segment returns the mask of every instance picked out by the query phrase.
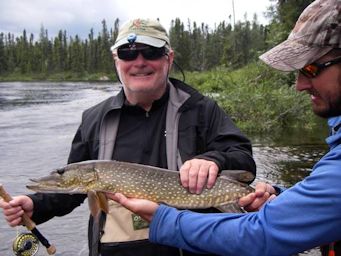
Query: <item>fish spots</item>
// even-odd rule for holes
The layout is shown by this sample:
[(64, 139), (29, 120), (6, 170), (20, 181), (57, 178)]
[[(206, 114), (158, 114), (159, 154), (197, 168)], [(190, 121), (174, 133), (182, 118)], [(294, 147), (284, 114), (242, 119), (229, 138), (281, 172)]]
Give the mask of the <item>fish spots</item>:
[[(145, 198), (153, 201), (160, 202), (179, 208), (195, 209), (196, 208), (206, 208), (218, 206), (234, 201), (247, 194), (254, 191), (252, 188), (235, 180), (224, 178), (218, 178), (214, 187), (210, 189), (204, 189), (200, 195), (192, 194), (182, 187), (179, 181), (179, 173), (177, 172), (150, 166), (114, 161), (95, 160), (77, 163), (67, 166), (66, 170), (63, 174), (63, 182), (53, 184), (39, 184), (41, 189), (43, 185), (45, 190), (53, 192), (67, 190), (72, 188), (74, 192), (83, 193), (90, 190), (105, 192), (120, 192), (130, 197)], [(39, 190), (39, 185), (36, 192), (45, 192)], [(89, 162), (91, 162), (91, 169), (89, 169)]]

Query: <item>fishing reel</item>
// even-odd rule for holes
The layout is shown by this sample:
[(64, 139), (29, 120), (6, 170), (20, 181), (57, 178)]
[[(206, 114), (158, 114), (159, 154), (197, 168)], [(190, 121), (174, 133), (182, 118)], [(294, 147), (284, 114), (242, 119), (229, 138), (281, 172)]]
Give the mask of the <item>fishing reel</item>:
[(34, 234), (30, 233), (20, 233), (13, 242), (13, 252), (14, 252), (16, 256), (32, 256), (36, 254), (38, 252), (39, 248), (39, 241), (37, 237)]

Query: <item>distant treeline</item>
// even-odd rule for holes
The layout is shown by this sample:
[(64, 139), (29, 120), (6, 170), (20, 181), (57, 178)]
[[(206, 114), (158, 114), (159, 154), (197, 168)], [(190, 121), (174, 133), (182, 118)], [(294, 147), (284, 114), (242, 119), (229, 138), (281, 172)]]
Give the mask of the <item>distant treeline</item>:
[[(176, 61), (185, 71), (204, 71), (213, 69), (218, 66), (237, 68), (245, 65), (257, 59), (259, 54), (286, 38), (301, 11), (313, 0), (272, 0), (273, 4), (266, 12), (270, 22), (267, 26), (258, 23), (256, 14), (251, 22), (246, 19), (235, 24), (224, 21), (220, 23), (214, 28), (210, 28), (204, 23), (199, 25), (189, 20), (185, 23), (177, 18), (173, 20), (169, 29), (169, 34), (172, 47), (175, 51)], [(68, 34), (66, 30), (60, 30), (57, 36), (49, 39), (48, 30), (42, 26), (38, 40), (32, 34), (28, 34), (25, 29), (21, 36), (16, 37), (12, 34), (0, 33), (0, 75), (5, 76), (11, 74), (47, 74), (68, 72), (77, 73), (112, 73), (113, 65), (110, 49), (117, 36), (120, 22), (117, 18), (110, 30), (105, 20), (102, 21), (102, 29), (96, 36), (91, 28), (87, 38), (83, 39), (77, 35), (73, 36)]]

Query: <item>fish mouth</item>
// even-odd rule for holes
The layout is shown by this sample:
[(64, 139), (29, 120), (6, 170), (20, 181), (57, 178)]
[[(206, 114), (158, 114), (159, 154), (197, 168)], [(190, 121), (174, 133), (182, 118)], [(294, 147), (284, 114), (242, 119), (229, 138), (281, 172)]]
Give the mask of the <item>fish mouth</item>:
[(70, 193), (75, 189), (73, 188), (67, 187), (69, 188), (63, 187), (60, 185), (61, 179), (57, 177), (46, 176), (38, 179), (30, 179), (30, 183), (26, 185), (26, 189), (27, 188), (36, 192), (51, 193)]
[(36, 192), (48, 192), (52, 193), (53, 192), (64, 191), (66, 190), (61, 190), (58, 186), (58, 184), (54, 182), (44, 182), (40, 180), (42, 179), (30, 179), (30, 183), (26, 185), (26, 189), (27, 188)]
[(33, 190), (37, 192), (41, 190), (47, 191), (50, 189), (56, 189), (60, 188), (60, 184), (62, 184), (63, 180), (61, 176), (56, 171), (52, 171), (49, 175), (38, 178), (33, 178), (29, 179), (31, 183), (26, 185), (26, 187)]

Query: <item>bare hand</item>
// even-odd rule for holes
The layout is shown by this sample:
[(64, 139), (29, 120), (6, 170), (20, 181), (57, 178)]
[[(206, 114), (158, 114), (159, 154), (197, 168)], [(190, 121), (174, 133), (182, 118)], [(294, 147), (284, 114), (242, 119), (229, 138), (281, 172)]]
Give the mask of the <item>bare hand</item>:
[(180, 178), (182, 186), (189, 190), (192, 193), (200, 194), (205, 186), (209, 189), (213, 187), (216, 181), (219, 169), (215, 162), (202, 159), (192, 159), (187, 161), (186, 161), (180, 169)]
[(19, 196), (13, 197), (13, 200), (12, 200), (8, 203), (3, 200), (0, 200), (0, 208), (2, 208), (5, 219), (11, 227), (14, 227), (18, 225), (22, 224), (22, 217), (24, 213), (24, 212), (30, 217), (32, 216), (33, 212), (33, 202), (31, 198), (27, 196), (21, 195), (23, 196)]
[(107, 197), (117, 202), (129, 210), (135, 213), (140, 216), (144, 219), (150, 223), (155, 212), (159, 206), (157, 203), (144, 199), (128, 198), (123, 195), (124, 194), (118, 193), (112, 194), (110, 193), (106, 193)]
[(250, 211), (258, 211), (267, 201), (271, 201), (272, 200), (276, 197), (275, 192), (276, 194), (276, 190), (269, 184), (262, 182), (260, 182), (256, 184), (255, 192), (249, 194), (239, 199), (238, 205), (239, 204), (242, 208), (243, 206), (246, 211), (252, 212)]

